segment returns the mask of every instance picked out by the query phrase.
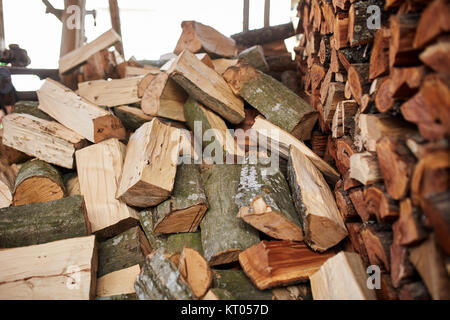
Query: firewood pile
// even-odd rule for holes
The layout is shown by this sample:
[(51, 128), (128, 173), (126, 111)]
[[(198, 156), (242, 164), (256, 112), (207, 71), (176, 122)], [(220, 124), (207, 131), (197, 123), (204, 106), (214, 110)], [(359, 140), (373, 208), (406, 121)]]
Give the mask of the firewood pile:
[[(300, 25), (296, 32), (290, 24), (241, 33), (228, 38), (212, 28), (195, 21), (183, 21), (182, 34), (173, 53), (161, 57), (160, 61), (126, 61), (112, 47), (122, 40), (113, 29), (62, 57), (59, 62), (62, 84), (48, 78), (37, 92), (39, 102), (21, 101), (14, 106), (13, 113), (4, 118), (0, 139), (0, 299), (301, 300), (449, 299), (449, 188), (448, 112), (449, 106), (446, 19), (435, 18), (450, 7), (447, 1), (424, 3), (388, 1), (382, 12), (382, 29), (368, 31), (351, 25), (360, 26), (365, 18), (366, 1), (308, 1), (299, 2)], [(302, 34), (295, 62), (282, 41), (296, 33)], [(429, 10), (440, 25), (420, 33), (422, 20), (429, 19)]]
[[(450, 2), (445, 0), (425, 1), (397, 1), (305, 0), (299, 2), (297, 9), (300, 20), (297, 31), (303, 35), (295, 50), (302, 88), (308, 95), (315, 110), (319, 112), (319, 136), (327, 161), (335, 165), (342, 177), (333, 190), (343, 220), (349, 233), (349, 246), (359, 253), (366, 266), (377, 265), (382, 270), (381, 287), (378, 297), (382, 299), (446, 299), (450, 297), (448, 273), (449, 269), (450, 239), (449, 209), (450, 201), (449, 185), (450, 153), (448, 144), (450, 107), (450, 47), (449, 32)], [(378, 28), (368, 28), (376, 16), (380, 24)]]

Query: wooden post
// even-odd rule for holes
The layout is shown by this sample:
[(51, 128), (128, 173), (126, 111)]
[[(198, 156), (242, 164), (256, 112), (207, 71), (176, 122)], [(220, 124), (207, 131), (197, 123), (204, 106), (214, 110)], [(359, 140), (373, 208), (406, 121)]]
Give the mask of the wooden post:
[[(6, 49), (5, 40), (4, 22), (3, 15), (3, 5), (2, 0), (0, 0), (0, 52), (2, 52)], [(248, 3), (248, 0), (245, 1)]]
[[(109, 7), (111, 19), (112, 28), (122, 37), (121, 31), (120, 12), (119, 6), (117, 0), (109, 0)], [(124, 51), (123, 44), (122, 42), (118, 42), (115, 46), (116, 50), (124, 57)]]
[(244, 32), (249, 31), (249, 0), (244, 0), (243, 11), (243, 30)]
[(264, 28), (266, 28), (270, 27), (270, 0), (265, 0), (264, 17)]

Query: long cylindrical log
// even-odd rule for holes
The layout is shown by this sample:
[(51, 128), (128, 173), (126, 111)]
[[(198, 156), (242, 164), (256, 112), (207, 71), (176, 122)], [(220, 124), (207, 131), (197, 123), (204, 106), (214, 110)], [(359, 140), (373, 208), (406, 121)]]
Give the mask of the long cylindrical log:
[(50, 202), (41, 203), (37, 203), (21, 206), (0, 209), (0, 248), (6, 248), (21, 247), (40, 244), (60, 240), (71, 238), (86, 236), (90, 234), (90, 226), (85, 217), (86, 213), (84, 205), (84, 200), (82, 196), (74, 196)]
[(295, 34), (292, 23), (289, 23), (271, 27), (247, 31), (232, 35), (231, 38), (235, 40), (237, 45), (248, 47), (255, 45), (259, 45), (272, 42), (279, 40), (283, 40), (292, 36)]

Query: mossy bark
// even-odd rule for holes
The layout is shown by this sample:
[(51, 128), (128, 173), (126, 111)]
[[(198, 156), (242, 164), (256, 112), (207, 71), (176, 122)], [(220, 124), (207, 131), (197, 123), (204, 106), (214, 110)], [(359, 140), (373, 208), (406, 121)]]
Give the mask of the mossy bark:
[(241, 52), (240, 52), (238, 56), (240, 60), (253, 67), (263, 72), (265, 72), (269, 71), (269, 66), (265, 58), (264, 53), (262, 46), (258, 45), (251, 47)]
[(41, 244), (64, 239), (86, 236), (90, 234), (90, 227), (87, 222), (83, 196), (74, 196), (50, 202), (30, 204), (28, 205), (0, 209), (0, 248), (10, 248), (27, 246)]
[(140, 224), (150, 245), (152, 249), (152, 250), (156, 250), (162, 247), (166, 247), (167, 243), (167, 237), (163, 235), (156, 235), (153, 230), (153, 216), (151, 210), (145, 210), (138, 213)]
[(165, 250), (162, 248), (156, 251), (145, 259), (145, 263), (143, 269), (136, 279), (135, 286), (136, 294), (140, 300), (192, 300), (194, 297), (190, 287), (182, 278), (177, 268), (170, 259), (166, 258)]
[(139, 228), (140, 227), (134, 227), (113, 238), (109, 239), (104, 242), (99, 243), (98, 250), (99, 255), (97, 277), (100, 277), (112, 272), (124, 269), (138, 264), (142, 267), (144, 263), (145, 257), (147, 255), (151, 252), (151, 248), (145, 236)]
[(150, 117), (148, 116), (141, 117), (138, 115), (128, 111), (119, 107), (118, 108), (114, 108), (114, 113), (121, 121), (124, 127), (129, 130), (134, 131), (138, 129), (140, 127), (145, 123), (151, 121)]
[(49, 179), (55, 183), (65, 192), (65, 187), (63, 179), (59, 171), (54, 167), (46, 162), (39, 160), (31, 160), (22, 165), (16, 179), (15, 183), (14, 192), (15, 192), (17, 188), (21, 183), (30, 178), (41, 177)]
[(206, 297), (206, 296), (202, 299), (204, 300), (215, 300), (213, 299), (220, 300), (236, 300), (231, 293), (227, 290), (219, 288), (212, 288), (208, 291), (207, 296), (210, 295), (211, 295), (215, 298), (211, 299), (205, 299)]
[(250, 164), (248, 157), (240, 170), (240, 182), (236, 199), (236, 203), (239, 209), (239, 217), (257, 229), (277, 239), (285, 240), (302, 241), (303, 237), (301, 222), (295, 209), (288, 184), (285, 177), (279, 170), (260, 163), (254, 164)]
[(270, 290), (265, 290), (263, 291), (256, 288), (245, 274), (240, 270), (214, 270), (214, 288), (226, 290), (237, 300), (272, 300), (273, 295)]
[(170, 235), (167, 240), (167, 253), (171, 255), (172, 254), (180, 254), (183, 250), (184, 247), (188, 247), (193, 249), (197, 251), (203, 255), (203, 250), (201, 240), (201, 232), (197, 232), (193, 233), (182, 233), (178, 234)]
[(259, 242), (259, 235), (256, 229), (248, 225), (243, 221), (237, 217), (238, 208), (235, 202), (239, 181), (241, 165), (216, 165), (202, 172), (202, 176), (205, 186), (205, 190), (210, 206), (201, 224), (201, 230), (202, 246), (206, 260), (212, 265), (222, 264), (236, 261), (240, 252)]
[(44, 120), (51, 121), (56, 121), (56, 120), (49, 116), (49, 115), (38, 109), (39, 103), (40, 102), (34, 101), (19, 101), (14, 105), (12, 113), (16, 113), (23, 114), (28, 114)]
[(105, 297), (97, 297), (96, 300), (133, 300), (138, 300), (138, 298), (136, 294), (134, 293), (130, 293), (132, 294), (124, 294), (111, 296)]
[(165, 233), (192, 232), (196, 231), (207, 208), (207, 199), (202, 184), (199, 170), (197, 165), (193, 164), (182, 164), (178, 166), (175, 181), (173, 192), (170, 198), (153, 209), (152, 213), (154, 230), (156, 234)]

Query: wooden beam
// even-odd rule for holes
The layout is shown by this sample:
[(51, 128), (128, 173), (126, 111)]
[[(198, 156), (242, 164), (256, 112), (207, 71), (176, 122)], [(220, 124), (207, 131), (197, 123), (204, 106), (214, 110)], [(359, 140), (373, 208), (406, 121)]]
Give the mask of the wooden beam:
[[(120, 11), (119, 7), (118, 2), (117, 0), (109, 0), (109, 7), (111, 19), (112, 28), (116, 31), (119, 36), (122, 37), (121, 28), (120, 15)], [(120, 42), (115, 45), (116, 50), (123, 56), (124, 56), (124, 51), (123, 44), (124, 43)]]
[[(3, 5), (2, 0), (0, 0), (0, 52), (4, 51), (6, 49), (5, 40), (4, 20), (3, 17)], [(247, 0), (246, 0), (247, 2), (249, 1)]]
[(264, 15), (264, 28), (266, 28), (270, 27), (270, 0), (265, 0)]
[(243, 32), (249, 31), (249, 0), (244, 0), (243, 11)]

